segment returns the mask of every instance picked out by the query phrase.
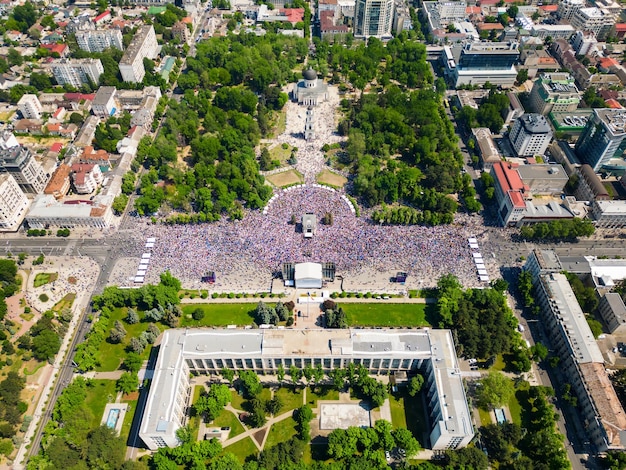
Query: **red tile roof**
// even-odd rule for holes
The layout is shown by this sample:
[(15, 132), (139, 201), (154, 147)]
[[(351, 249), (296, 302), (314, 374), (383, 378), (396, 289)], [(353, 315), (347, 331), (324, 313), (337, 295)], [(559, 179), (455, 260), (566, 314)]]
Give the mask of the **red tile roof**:
[(107, 16), (111, 16), (111, 15), (110, 11), (106, 11), (100, 14), (95, 17), (94, 21), (97, 22), (107, 17)]
[(616, 109), (620, 109), (624, 108), (622, 106), (617, 100), (613, 99), (609, 99), (605, 101), (605, 102), (609, 108)]
[(287, 17), (287, 21), (293, 24), (303, 21), (304, 17), (304, 8), (283, 8), (278, 11), (283, 14)]
[(614, 25), (616, 26), (615, 27), (616, 31), (626, 31), (626, 23), (618, 23)]
[(482, 12), (481, 8), (477, 6), (469, 6), (467, 7), (466, 8), (466, 14), (470, 15), (473, 14), (481, 14)]
[(558, 5), (543, 5), (538, 8), (541, 10), (547, 12), (556, 12), (558, 9)]
[(514, 168), (518, 165), (514, 165), (507, 162), (496, 162), (493, 167), (497, 182), (501, 188), (503, 193), (509, 195), (514, 206), (520, 208), (526, 207), (525, 206), (523, 194), (528, 188), (523, 182), (518, 172)]
[(477, 29), (482, 31), (499, 30), (504, 30), (504, 26), (502, 24), (498, 23), (480, 23), (477, 25)]
[(41, 47), (50, 51), (51, 52), (55, 52), (61, 55), (65, 52), (68, 47), (67, 45), (63, 44), (42, 44)]
[(50, 148), (50, 151), (58, 153), (63, 148), (63, 144), (59, 142), (55, 142)]

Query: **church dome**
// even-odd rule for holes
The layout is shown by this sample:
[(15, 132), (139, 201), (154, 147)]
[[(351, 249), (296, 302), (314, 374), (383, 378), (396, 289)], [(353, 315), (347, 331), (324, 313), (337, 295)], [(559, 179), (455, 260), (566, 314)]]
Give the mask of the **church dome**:
[(306, 70), (304, 70), (302, 75), (305, 80), (316, 80), (317, 78), (317, 73), (314, 69), (310, 68)]

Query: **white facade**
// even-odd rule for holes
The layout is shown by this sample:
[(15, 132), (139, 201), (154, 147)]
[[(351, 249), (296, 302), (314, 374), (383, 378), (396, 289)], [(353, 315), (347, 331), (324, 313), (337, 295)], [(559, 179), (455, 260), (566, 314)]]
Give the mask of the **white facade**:
[(98, 85), (100, 76), (104, 71), (102, 64), (100, 59), (76, 59), (70, 60), (66, 59), (62, 59), (51, 66), (52, 72), (58, 84), (63, 85), (68, 84), (77, 88), (84, 84), (91, 83)]
[(43, 112), (43, 108), (39, 100), (36, 95), (32, 94), (24, 94), (20, 99), (17, 104), (19, 110), (24, 118), (29, 119), (40, 119)]
[(72, 180), (77, 194), (90, 194), (95, 191), (100, 183), (102, 183), (103, 177), (99, 166), (94, 164), (76, 164), (72, 166)]
[(123, 81), (136, 83), (142, 81), (145, 75), (145, 69), (143, 63), (144, 58), (155, 59), (158, 49), (158, 45), (155, 32), (152, 25), (148, 25), (140, 28), (129, 45), (119, 64), (119, 68)]
[(615, 23), (615, 17), (609, 11), (595, 7), (588, 8), (582, 8), (575, 12), (575, 13), (571, 19), (571, 24), (576, 30), (583, 31), (590, 31), (594, 33), (596, 37), (603, 39), (605, 38), (609, 30)]
[(106, 118), (112, 115), (116, 106), (115, 96), (116, 92), (116, 87), (108, 86), (104, 86), (99, 88), (92, 103), (92, 111), (94, 115)]
[(236, 371), (251, 370), (258, 374), (274, 374), (281, 365), (287, 371), (292, 365), (301, 369), (308, 365), (315, 367), (319, 364), (327, 375), (333, 369), (346, 367), (352, 363), (363, 366), (373, 375), (385, 375), (396, 372), (420, 372), (425, 380), (423, 391), (429, 414), (431, 448), (435, 450), (464, 448), (472, 439), (474, 432), (451, 332), (447, 330), (348, 330), (300, 330), (294, 329), (278, 330), (198, 329), (170, 329), (163, 333), (152, 381), (138, 435), (150, 450), (179, 445), (175, 432), (186, 423), (185, 409), (191, 405), (189, 374), (218, 374), (223, 367)]
[(25, 216), (30, 203), (11, 174), (0, 174), (0, 231), (5, 232), (16, 231), (20, 225)]
[(46, 174), (40, 163), (35, 160), (33, 155), (28, 148), (17, 146), (13, 146), (0, 151), (0, 171), (10, 173), (23, 191), (29, 193), (41, 193), (44, 189), (48, 181), (50, 175)]
[(394, 5), (393, 0), (357, 0), (355, 7), (354, 36), (358, 38), (364, 38), (375, 37), (379, 38), (388, 37), (390, 38), (392, 29)]
[(575, 51), (577, 55), (585, 55), (592, 52), (596, 49), (597, 40), (594, 34), (590, 32), (577, 31), (575, 35), (570, 39), (570, 42)]
[(47, 226), (53, 226), (61, 228), (88, 227), (103, 228), (107, 228), (110, 224), (113, 218), (113, 213), (111, 209), (111, 205), (114, 197), (111, 195), (100, 195), (95, 197), (93, 201), (82, 202), (78, 204), (65, 204), (55, 199), (53, 195), (46, 195), (42, 194), (35, 197), (29, 212), (26, 216), (26, 221), (31, 228), (44, 228)]
[(562, 19), (571, 20), (575, 13), (586, 5), (584, 0), (562, 0), (558, 5), (557, 15)]
[(116, 48), (123, 51), (123, 39), (121, 31), (117, 29), (105, 29), (107, 30), (83, 31), (78, 31), (76, 34), (77, 43), (80, 49), (90, 52), (101, 52), (109, 48)]
[(609, 228), (621, 228), (626, 227), (626, 201), (620, 200), (597, 200), (593, 202), (592, 213), (596, 227)]
[(509, 139), (518, 156), (526, 156), (543, 155), (552, 139), (552, 131), (545, 117), (539, 114), (526, 114), (516, 120), (509, 134)]

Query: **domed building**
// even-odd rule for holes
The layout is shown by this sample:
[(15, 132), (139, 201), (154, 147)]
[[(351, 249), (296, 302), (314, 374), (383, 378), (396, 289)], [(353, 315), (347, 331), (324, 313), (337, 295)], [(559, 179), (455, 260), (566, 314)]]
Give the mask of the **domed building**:
[(317, 73), (314, 69), (308, 68), (302, 72), (303, 77), (295, 86), (293, 92), (293, 99), (300, 104), (307, 106), (314, 106), (318, 104), (318, 102), (325, 101), (328, 95), (328, 86), (322, 79), (318, 78)]

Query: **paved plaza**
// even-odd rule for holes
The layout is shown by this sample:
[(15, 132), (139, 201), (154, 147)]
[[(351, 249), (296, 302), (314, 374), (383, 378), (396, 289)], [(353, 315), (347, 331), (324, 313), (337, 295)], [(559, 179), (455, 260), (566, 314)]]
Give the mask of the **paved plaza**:
[(320, 430), (348, 429), (350, 427), (371, 427), (370, 413), (369, 409), (363, 404), (340, 404), (332, 403), (320, 404)]

